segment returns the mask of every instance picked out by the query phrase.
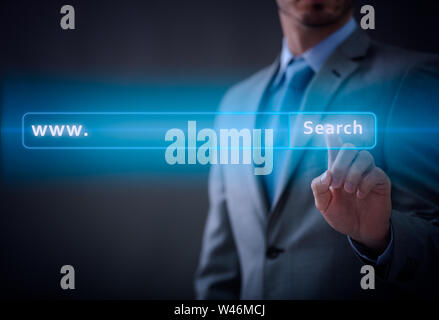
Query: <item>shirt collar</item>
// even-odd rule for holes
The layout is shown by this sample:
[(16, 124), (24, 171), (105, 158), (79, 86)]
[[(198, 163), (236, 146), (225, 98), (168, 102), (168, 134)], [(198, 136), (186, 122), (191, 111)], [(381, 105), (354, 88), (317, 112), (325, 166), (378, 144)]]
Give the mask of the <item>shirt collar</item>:
[(323, 40), (313, 47), (309, 49), (300, 56), (295, 57), (294, 55), (289, 49), (285, 37), (283, 40), (280, 62), (279, 74), (282, 75), (285, 70), (292, 59), (303, 57), (315, 73), (319, 71), (326, 60), (340, 44), (346, 40), (355, 30), (357, 26), (355, 20), (351, 17), (342, 27)]

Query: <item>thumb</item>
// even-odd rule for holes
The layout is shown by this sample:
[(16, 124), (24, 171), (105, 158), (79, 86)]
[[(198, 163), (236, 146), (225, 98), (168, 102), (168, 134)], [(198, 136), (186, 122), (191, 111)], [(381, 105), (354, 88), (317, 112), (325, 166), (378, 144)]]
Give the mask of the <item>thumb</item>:
[(329, 188), (332, 178), (331, 174), (329, 170), (326, 170), (323, 174), (316, 178), (312, 180), (311, 186), (315, 200), (316, 207), (320, 212), (324, 213), (327, 209), (331, 200), (332, 195)]

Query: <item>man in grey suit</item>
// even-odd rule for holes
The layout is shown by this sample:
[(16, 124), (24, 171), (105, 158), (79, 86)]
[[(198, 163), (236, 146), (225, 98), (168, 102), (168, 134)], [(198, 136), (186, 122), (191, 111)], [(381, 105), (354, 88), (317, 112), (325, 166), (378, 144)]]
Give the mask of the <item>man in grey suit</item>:
[[(342, 148), (333, 150), (276, 150), (273, 173), (266, 176), (254, 176), (252, 168), (212, 165), (209, 181), (210, 208), (205, 229), (200, 262), (196, 277), (196, 297), (204, 299), (313, 299), (374, 298), (409, 296), (437, 296), (435, 287), (438, 283), (439, 249), (439, 151), (437, 147), (439, 122), (435, 114), (439, 97), (438, 69), (435, 57), (406, 51), (374, 43), (357, 27), (352, 17), (353, 0), (277, 0), (284, 41), (281, 56), (271, 65), (230, 89), (222, 101), (221, 111), (299, 111), (314, 112), (337, 111), (367, 111), (375, 113), (379, 124), (377, 146), (371, 150), (354, 150), (334, 139), (328, 139), (328, 145)], [(360, 271), (365, 264), (375, 267), (375, 289), (365, 290), (359, 284), (363, 275)], [(217, 120), (219, 128), (223, 120), (220, 115)]]

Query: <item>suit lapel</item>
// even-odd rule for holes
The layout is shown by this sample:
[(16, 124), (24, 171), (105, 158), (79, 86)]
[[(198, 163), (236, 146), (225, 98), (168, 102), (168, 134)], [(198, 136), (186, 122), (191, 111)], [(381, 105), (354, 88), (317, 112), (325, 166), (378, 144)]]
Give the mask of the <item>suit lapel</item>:
[[(269, 207), (266, 195), (260, 176), (255, 176), (254, 171), (254, 166), (246, 166), (242, 168), (245, 172), (245, 178), (243, 181), (245, 184), (242, 190), (249, 193), (256, 208), (259, 219), (265, 224), (267, 217)], [(260, 108), (265, 99), (266, 91), (272, 79), (277, 71), (279, 63), (279, 59), (276, 59), (274, 63), (267, 68), (261, 79), (253, 89), (253, 94), (248, 97), (247, 108), (248, 111), (256, 113)], [(248, 127), (251, 131), (256, 126), (257, 114), (253, 114), (248, 117)]]
[[(370, 43), (368, 38), (361, 30), (357, 29), (343, 44), (339, 46), (327, 60), (322, 67), (314, 76), (308, 86), (301, 103), (300, 112), (324, 112), (337, 92), (340, 86), (359, 66), (357, 59), (363, 57), (366, 53)], [(286, 154), (289, 159), (283, 171), (279, 187), (273, 201), (272, 210), (274, 210), (284, 192), (289, 180), (292, 176), (303, 155), (305, 150), (297, 149), (291, 150)], [(304, 116), (298, 115), (295, 122), (299, 123)], [(308, 136), (306, 142), (307, 144), (312, 136)], [(295, 138), (292, 136), (292, 145), (294, 145)], [(320, 120), (321, 117), (315, 120)]]

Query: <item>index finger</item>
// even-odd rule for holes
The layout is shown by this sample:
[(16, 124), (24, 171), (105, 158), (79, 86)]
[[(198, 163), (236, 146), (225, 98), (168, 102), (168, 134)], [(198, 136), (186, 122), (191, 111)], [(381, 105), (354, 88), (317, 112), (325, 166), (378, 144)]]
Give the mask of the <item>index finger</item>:
[(330, 170), (332, 167), (337, 156), (339, 151), (343, 144), (341, 137), (337, 134), (329, 134), (325, 132), (325, 138), (326, 146), (328, 150), (328, 169)]

